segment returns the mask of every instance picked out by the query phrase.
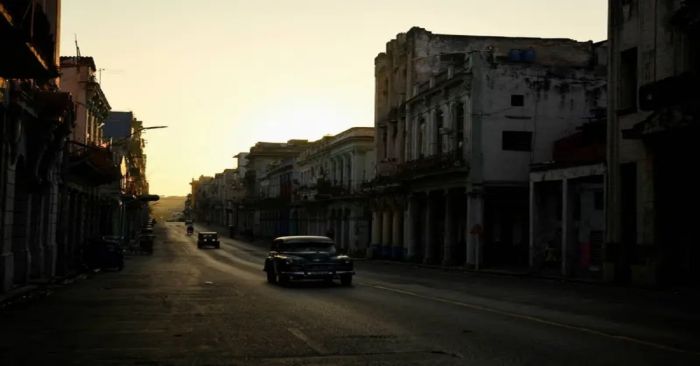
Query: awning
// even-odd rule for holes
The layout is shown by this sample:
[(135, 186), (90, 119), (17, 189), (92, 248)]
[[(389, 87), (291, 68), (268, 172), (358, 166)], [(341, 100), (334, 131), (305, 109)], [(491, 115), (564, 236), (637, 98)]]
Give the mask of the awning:
[(632, 128), (622, 131), (623, 138), (628, 139), (637, 139), (649, 137), (664, 133), (679, 132), (691, 127), (698, 127), (698, 120), (700, 116), (700, 108), (696, 105), (687, 104), (685, 105), (678, 105), (660, 109), (655, 111), (644, 120), (634, 125)]

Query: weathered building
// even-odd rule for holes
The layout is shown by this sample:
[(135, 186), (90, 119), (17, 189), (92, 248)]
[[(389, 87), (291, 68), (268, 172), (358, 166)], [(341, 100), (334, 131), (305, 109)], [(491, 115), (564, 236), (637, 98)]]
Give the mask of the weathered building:
[(284, 162), (297, 157), (310, 143), (306, 140), (290, 140), (284, 143), (257, 142), (245, 157), (246, 161), (245, 184), (247, 193), (246, 197), (244, 214), (250, 216), (242, 220), (252, 224), (252, 233), (256, 236), (276, 236), (273, 227), (277, 216), (285, 214), (279, 210), (288, 210), (288, 204), (282, 201), (272, 200), (267, 197), (269, 180), (265, 178), (270, 169)]
[(141, 135), (144, 128), (142, 122), (136, 119), (133, 112), (121, 111), (112, 111), (106, 120), (103, 129), (103, 139), (112, 153), (112, 161), (119, 167), (120, 178), (118, 184), (113, 183), (108, 186), (103, 186), (101, 190), (109, 192), (116, 192), (119, 200), (119, 216), (115, 233), (118, 232), (122, 236), (133, 238), (141, 228), (147, 218), (148, 212), (146, 199), (149, 195), (148, 182), (146, 178), (146, 157), (143, 151), (145, 143)]
[(605, 109), (601, 109), (599, 118), (581, 125), (575, 133), (555, 141), (551, 159), (532, 165), (530, 173), (529, 252), (530, 267), (533, 271), (558, 275), (598, 280), (602, 279), (602, 252), (605, 229), (604, 200), (605, 193), (604, 186), (606, 171), (605, 163), (606, 137)]
[(116, 231), (119, 218), (119, 192), (107, 186), (120, 181), (120, 173), (111, 151), (102, 137), (102, 129), (111, 108), (96, 78), (96, 66), (92, 57), (60, 57), (61, 89), (72, 95), (76, 114), (75, 124), (64, 152), (64, 171), (60, 189), (61, 211), (57, 238), (62, 256), (67, 259), (62, 264), (61, 272), (69, 272), (77, 270), (78, 263), (73, 262), (88, 240), (105, 235), (112, 235)]
[(370, 213), (368, 205), (367, 195), (364, 191), (365, 185), (374, 178), (374, 127), (353, 127), (334, 136), (328, 136), (314, 143), (297, 158), (294, 169), (292, 192), (293, 206), (290, 215), (290, 234), (328, 235), (334, 238), (339, 248), (345, 251), (364, 256), (369, 245), (369, 233)]
[(210, 223), (212, 219), (212, 209), (214, 202), (212, 183), (214, 178), (209, 176), (200, 176), (197, 180), (193, 179), (190, 184), (192, 189), (191, 193), (192, 211), (193, 215), (192, 219), (199, 222)]
[[(57, 223), (61, 206), (59, 187), (62, 176), (64, 146), (71, 131), (74, 119), (73, 101), (70, 94), (59, 90), (59, 72), (60, 1), (0, 1), (0, 230), (0, 293), (24, 284), (31, 280), (49, 279), (57, 273), (57, 267), (66, 259), (61, 256), (62, 249), (57, 238)], [(29, 18), (33, 21), (18, 21)]]
[(696, 1), (668, 0), (632, 0), (628, 1), (609, 1), (609, 36), (610, 48), (609, 81), (610, 86), (607, 157), (608, 163), (607, 225), (604, 261), (605, 279), (651, 285), (684, 283), (697, 284), (700, 279), (700, 252), (695, 228), (697, 215), (693, 214), (699, 205), (696, 180), (691, 179), (692, 156), (696, 156), (696, 142), (699, 136), (700, 94), (698, 90), (700, 66), (700, 4)]
[(373, 254), (433, 263), (502, 266), (528, 266), (528, 188), (530, 164), (548, 159), (551, 155), (553, 141), (570, 133), (604, 103), (605, 77), (596, 73), (596, 46), (591, 42), (579, 42), (567, 39), (550, 39), (444, 35), (432, 33), (420, 28), (414, 28), (387, 43), (386, 51), (375, 58), (375, 111), (377, 176), (372, 187), (374, 193), (372, 231)]

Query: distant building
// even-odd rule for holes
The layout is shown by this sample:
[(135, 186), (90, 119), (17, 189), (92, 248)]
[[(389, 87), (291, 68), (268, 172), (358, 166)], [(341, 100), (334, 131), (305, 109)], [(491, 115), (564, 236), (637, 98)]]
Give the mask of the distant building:
[(368, 197), (364, 191), (365, 185), (374, 178), (374, 141), (375, 129), (370, 127), (354, 127), (333, 136), (327, 136), (315, 142), (298, 157), (294, 166), (292, 193), (293, 203), (290, 215), (290, 234), (330, 235), (334, 238), (339, 248), (347, 252), (364, 256), (370, 243), (369, 237), (370, 211)]

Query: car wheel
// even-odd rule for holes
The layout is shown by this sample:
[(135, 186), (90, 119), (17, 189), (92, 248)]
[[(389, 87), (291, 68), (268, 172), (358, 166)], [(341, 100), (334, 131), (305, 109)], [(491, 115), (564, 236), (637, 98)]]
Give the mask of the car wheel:
[(277, 282), (281, 285), (288, 285), (290, 281), (289, 277), (285, 275), (277, 275)]
[(341, 284), (344, 286), (350, 286), (352, 285), (353, 277), (352, 275), (342, 275), (340, 278)]
[(217, 243), (215, 247), (216, 249), (220, 249), (220, 244)]

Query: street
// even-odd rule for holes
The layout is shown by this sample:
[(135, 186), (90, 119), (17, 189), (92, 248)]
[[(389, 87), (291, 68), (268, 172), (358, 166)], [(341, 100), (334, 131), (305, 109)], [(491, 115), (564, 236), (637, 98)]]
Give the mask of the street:
[(196, 249), (195, 236), (187, 237), (182, 223), (163, 223), (155, 226), (156, 240), (154, 255), (129, 256), (124, 271), (100, 273), (70, 285), (55, 287), (49, 296), (0, 310), (0, 365), (86, 364), (95, 365), (461, 365), (473, 364), (486, 365), (681, 365), (700, 364), (700, 317), (688, 301), (674, 301), (673, 294), (645, 290), (560, 282), (541, 279), (454, 272), (381, 261), (356, 261), (356, 280), (352, 287), (313, 282), (295, 283), (285, 287), (268, 284), (261, 269), (266, 250), (262, 246), (221, 237), (222, 249)]

